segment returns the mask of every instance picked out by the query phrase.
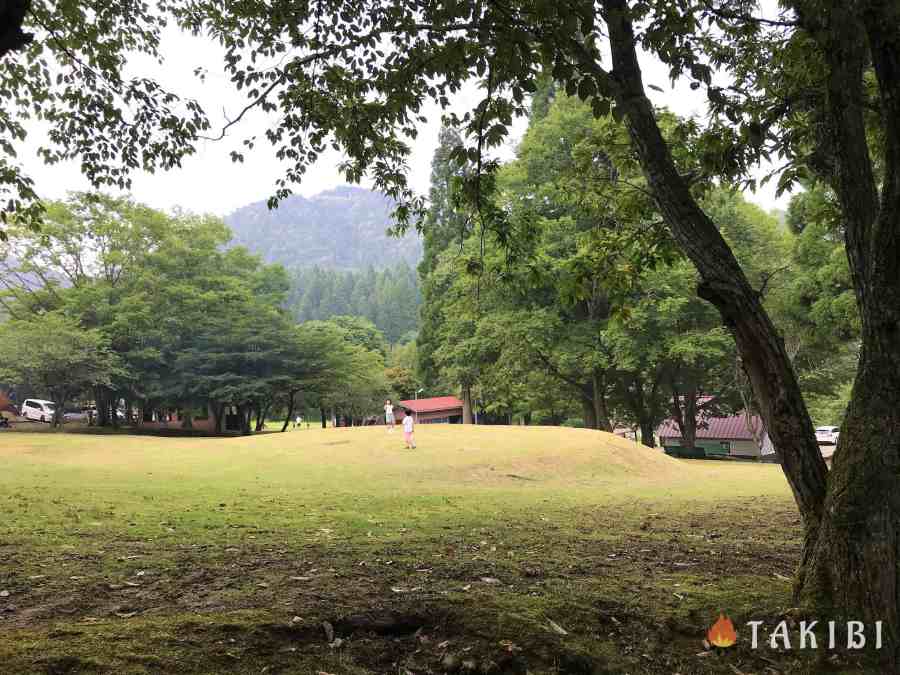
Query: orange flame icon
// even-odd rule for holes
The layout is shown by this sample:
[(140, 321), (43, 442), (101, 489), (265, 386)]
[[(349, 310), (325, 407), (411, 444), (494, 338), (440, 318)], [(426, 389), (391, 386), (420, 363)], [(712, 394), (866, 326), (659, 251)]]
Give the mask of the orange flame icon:
[(707, 636), (709, 643), (717, 647), (723, 648), (732, 646), (736, 642), (737, 636), (732, 622), (725, 614), (720, 614), (719, 619), (708, 629)]

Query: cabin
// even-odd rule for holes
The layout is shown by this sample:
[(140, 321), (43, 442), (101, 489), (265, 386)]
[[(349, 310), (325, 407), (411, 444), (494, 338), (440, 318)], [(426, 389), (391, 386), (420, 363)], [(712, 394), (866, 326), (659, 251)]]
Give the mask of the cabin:
[(415, 423), (462, 423), (463, 402), (455, 396), (444, 396), (400, 401), (395, 408), (395, 418), (398, 423), (405, 417), (404, 408), (413, 411)]
[(722, 417), (705, 417), (698, 421), (698, 427), (696, 433), (695, 448), (690, 450), (683, 447), (680, 429), (673, 419), (665, 420), (657, 430), (657, 435), (666, 454), (677, 457), (700, 458), (727, 458), (775, 461), (774, 448), (760, 417), (756, 415), (749, 416), (749, 423), (756, 432), (756, 437), (748, 426), (748, 420), (743, 412), (732, 416)]

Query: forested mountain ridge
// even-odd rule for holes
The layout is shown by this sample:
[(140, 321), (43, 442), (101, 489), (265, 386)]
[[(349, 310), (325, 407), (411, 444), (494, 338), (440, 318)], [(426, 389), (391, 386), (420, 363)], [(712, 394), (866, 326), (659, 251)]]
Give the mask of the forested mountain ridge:
[(343, 186), (306, 198), (295, 194), (282, 201), (277, 209), (270, 210), (264, 200), (239, 208), (224, 219), (234, 235), (230, 245), (242, 246), (259, 255), (268, 263), (279, 263), (289, 268), (319, 267), (323, 269), (356, 270), (392, 267), (402, 260), (413, 268), (421, 258), (422, 246), (417, 234), (411, 233), (402, 238), (390, 237), (386, 231), (392, 225), (391, 212), (394, 205), (390, 199), (376, 192), (352, 186)]
[(291, 276), (291, 290), (288, 296), (288, 307), (298, 321), (326, 320), (336, 316), (349, 315), (365, 317), (377, 326), (391, 344), (397, 343), (418, 329), (418, 309), (421, 301), (416, 271), (402, 260), (394, 266), (380, 270), (370, 267), (364, 271), (329, 270), (316, 267), (295, 270)]

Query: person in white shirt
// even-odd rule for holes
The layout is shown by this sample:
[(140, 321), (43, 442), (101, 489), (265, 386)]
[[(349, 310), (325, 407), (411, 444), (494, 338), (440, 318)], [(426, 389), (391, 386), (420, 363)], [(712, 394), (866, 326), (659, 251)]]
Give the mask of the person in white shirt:
[(389, 433), (393, 432), (395, 424), (394, 408), (392, 404), (390, 399), (387, 399), (384, 407), (386, 424), (388, 428)]
[(415, 449), (416, 447), (414, 435), (414, 420), (412, 411), (407, 409), (405, 411), (405, 416), (402, 421), (404, 432), (404, 440), (408, 449)]

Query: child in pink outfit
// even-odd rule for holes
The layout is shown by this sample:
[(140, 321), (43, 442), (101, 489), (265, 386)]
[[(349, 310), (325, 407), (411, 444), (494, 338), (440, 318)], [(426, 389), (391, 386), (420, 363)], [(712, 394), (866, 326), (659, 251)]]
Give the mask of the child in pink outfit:
[(404, 433), (404, 440), (408, 449), (415, 449), (416, 447), (414, 435), (414, 424), (413, 413), (409, 410), (405, 410), (405, 415), (402, 422)]

